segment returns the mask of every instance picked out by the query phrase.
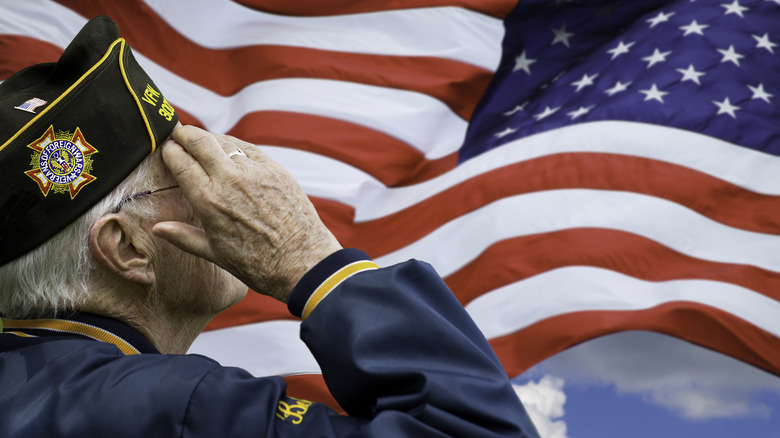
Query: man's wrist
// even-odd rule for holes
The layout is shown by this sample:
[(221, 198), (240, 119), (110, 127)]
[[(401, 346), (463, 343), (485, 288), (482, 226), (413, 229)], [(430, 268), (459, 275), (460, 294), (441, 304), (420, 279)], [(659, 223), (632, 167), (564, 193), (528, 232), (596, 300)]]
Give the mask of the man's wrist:
[(343, 281), (355, 274), (366, 270), (377, 269), (378, 265), (371, 261), (369, 256), (359, 249), (347, 248), (338, 251), (325, 258), (306, 273), (294, 287), (287, 302), (288, 310), (294, 315), (306, 319), (320, 302)]

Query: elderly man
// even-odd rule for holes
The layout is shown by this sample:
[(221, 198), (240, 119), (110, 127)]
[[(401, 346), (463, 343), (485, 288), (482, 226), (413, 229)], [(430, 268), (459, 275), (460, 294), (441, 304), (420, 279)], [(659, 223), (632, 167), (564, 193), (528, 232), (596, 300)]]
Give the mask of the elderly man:
[[(328, 437), (537, 436), (490, 346), (437, 275), (426, 265), (415, 261), (380, 269), (358, 250), (342, 249), (291, 176), (252, 145), (227, 136), (215, 136), (193, 127), (178, 127), (175, 111), (136, 62), (112, 20), (101, 16), (90, 21), (55, 63), (37, 65), (21, 71), (0, 85), (0, 179), (0, 311), (4, 328), (0, 338), (0, 437)], [(184, 354), (211, 317), (242, 299), (248, 287), (287, 303), (291, 313), (302, 318), (301, 335), (321, 365), (328, 387), (349, 416), (339, 415), (322, 404), (287, 397), (281, 377), (256, 378), (239, 369), (222, 367), (206, 357)]]

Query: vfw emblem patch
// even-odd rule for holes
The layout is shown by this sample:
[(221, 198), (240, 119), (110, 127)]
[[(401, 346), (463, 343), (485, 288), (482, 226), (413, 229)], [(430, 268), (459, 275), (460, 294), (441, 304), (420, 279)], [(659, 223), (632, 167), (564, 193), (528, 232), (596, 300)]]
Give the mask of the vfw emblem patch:
[(53, 189), (54, 193), (69, 193), (71, 199), (75, 198), (84, 187), (96, 179), (91, 173), (93, 162), (90, 156), (98, 151), (88, 143), (77, 126), (74, 133), (67, 131), (54, 131), (53, 124), (41, 137), (26, 147), (35, 151), (31, 156), (31, 163), (32, 169), (24, 173), (37, 183), (45, 197)]

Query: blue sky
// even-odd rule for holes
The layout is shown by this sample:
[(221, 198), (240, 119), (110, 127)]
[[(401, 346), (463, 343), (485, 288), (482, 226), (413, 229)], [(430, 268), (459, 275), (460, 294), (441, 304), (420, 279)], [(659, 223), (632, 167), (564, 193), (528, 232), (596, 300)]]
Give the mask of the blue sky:
[[(637, 438), (684, 437), (775, 438), (780, 437), (780, 420), (776, 411), (770, 418), (719, 418), (703, 420), (695, 420), (687, 419), (673, 413), (667, 408), (649, 403), (637, 394), (618, 395), (614, 388), (606, 386), (576, 387), (566, 388), (566, 411), (564, 419), (569, 437), (628, 437)], [(767, 397), (767, 401), (779, 407), (780, 397), (775, 395), (773, 400)]]
[(655, 438), (659, 437), (756, 438), (780, 438), (780, 379), (746, 364), (722, 355), (667, 336), (645, 332), (633, 332), (613, 335), (591, 341), (571, 349), (547, 360), (513, 380), (524, 387), (517, 391), (541, 420), (537, 420), (540, 429), (548, 432), (546, 438)]

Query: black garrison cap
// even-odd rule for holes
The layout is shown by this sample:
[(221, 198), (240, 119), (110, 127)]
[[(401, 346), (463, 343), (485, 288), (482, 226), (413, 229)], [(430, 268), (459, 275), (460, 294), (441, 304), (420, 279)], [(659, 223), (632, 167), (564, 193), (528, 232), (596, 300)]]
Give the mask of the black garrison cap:
[(119, 35), (117, 25), (109, 17), (99, 16), (90, 20), (71, 42), (57, 62), (32, 65), (18, 72), (0, 84), (0, 265), (6, 264), (40, 245), (78, 218), (119, 185), (172, 131), (178, 120), (178, 115), (133, 57), (131, 49)]

